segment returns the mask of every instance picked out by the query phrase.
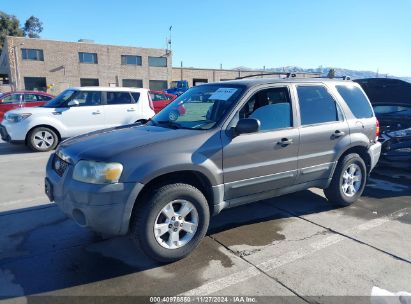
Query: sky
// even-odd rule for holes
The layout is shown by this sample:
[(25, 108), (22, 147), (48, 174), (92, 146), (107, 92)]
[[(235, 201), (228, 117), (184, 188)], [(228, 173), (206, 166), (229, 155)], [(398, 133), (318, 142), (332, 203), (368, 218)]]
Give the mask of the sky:
[(75, 41), (82, 38), (91, 39), (100, 44), (125, 45), (158, 48), (165, 48), (170, 25), (172, 25), (172, 34), (173, 66), (180, 66), (181, 60), (184, 66), (207, 68), (232, 68), (243, 66), (251, 68), (298, 66), (305, 68), (315, 68), (321, 66), (373, 71), (398, 76), (411, 76), (411, 0), (281, 0), (175, 0), (171, 1), (107, 0), (72, 0), (68, 1), (50, 0), (0, 0), (0, 10), (16, 16), (22, 24), (31, 15), (38, 17), (43, 23), (42, 38), (54, 40)]

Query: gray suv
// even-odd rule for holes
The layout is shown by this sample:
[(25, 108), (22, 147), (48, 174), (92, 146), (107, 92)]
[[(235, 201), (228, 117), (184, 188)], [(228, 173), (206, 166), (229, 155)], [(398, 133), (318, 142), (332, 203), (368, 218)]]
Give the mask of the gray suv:
[(78, 224), (103, 234), (122, 235), (129, 233), (146, 254), (161, 262), (168, 262), (183, 258), (196, 247), (207, 232), (210, 217), (225, 209), (313, 187), (322, 188), (329, 201), (345, 206), (355, 202), (363, 192), (368, 175), (379, 159), (381, 147), (377, 140), (379, 127), (368, 99), (359, 85), (348, 80), (306, 79), (260, 79), (226, 81), (192, 87), (144, 125), (137, 124), (90, 133), (64, 141), (48, 161), (45, 188), (50, 200), (56, 202), (62, 210)]

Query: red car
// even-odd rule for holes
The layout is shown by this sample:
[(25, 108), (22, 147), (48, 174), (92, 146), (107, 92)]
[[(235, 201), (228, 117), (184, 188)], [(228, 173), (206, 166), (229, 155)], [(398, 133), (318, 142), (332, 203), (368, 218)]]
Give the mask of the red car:
[(0, 122), (2, 121), (4, 116), (5, 112), (18, 108), (23, 107), (34, 107), (42, 105), (52, 99), (54, 96), (44, 92), (34, 91), (19, 91), (15, 92), (11, 92), (5, 93), (0, 96)]
[(170, 103), (178, 96), (176, 95), (175, 95), (159, 91), (156, 91), (150, 90), (150, 95), (154, 105), (154, 109), (155, 113), (158, 113), (159, 112)]

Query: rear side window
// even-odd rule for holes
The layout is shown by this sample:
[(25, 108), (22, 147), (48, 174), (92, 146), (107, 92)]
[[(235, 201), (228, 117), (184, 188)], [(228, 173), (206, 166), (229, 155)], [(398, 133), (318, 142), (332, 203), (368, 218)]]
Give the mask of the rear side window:
[(107, 104), (110, 105), (125, 104), (129, 104), (134, 103), (134, 101), (131, 97), (130, 93), (128, 92), (107, 92)]
[(131, 92), (132, 95), (135, 103), (136, 103), (138, 102), (140, 97), (140, 93), (136, 92)]
[(321, 86), (298, 86), (297, 90), (299, 101), (301, 121), (301, 125), (308, 125), (331, 122), (338, 121), (340, 116), (338, 112), (336, 103), (334, 99), (328, 92), (325, 87)]
[(365, 95), (361, 89), (355, 86), (349, 86), (337, 85), (336, 88), (339, 93), (343, 98), (349, 107), (351, 111), (356, 118), (369, 118), (373, 117), (373, 112), (369, 103)]

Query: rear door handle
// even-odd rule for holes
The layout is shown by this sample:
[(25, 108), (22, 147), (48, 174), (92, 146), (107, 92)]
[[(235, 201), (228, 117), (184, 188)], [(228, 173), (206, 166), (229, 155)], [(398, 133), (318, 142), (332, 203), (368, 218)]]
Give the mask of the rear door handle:
[(91, 113), (94, 115), (97, 115), (102, 113), (99, 111), (95, 111)]
[(128, 110), (127, 108), (127, 112), (134, 112), (137, 110), (133, 108), (129, 108)]
[(345, 132), (338, 130), (337, 130), (333, 133), (332, 137), (334, 138), (338, 138), (345, 135)]
[(291, 139), (286, 138), (282, 138), (281, 140), (277, 142), (277, 144), (283, 147), (287, 146), (293, 143), (293, 140)]

